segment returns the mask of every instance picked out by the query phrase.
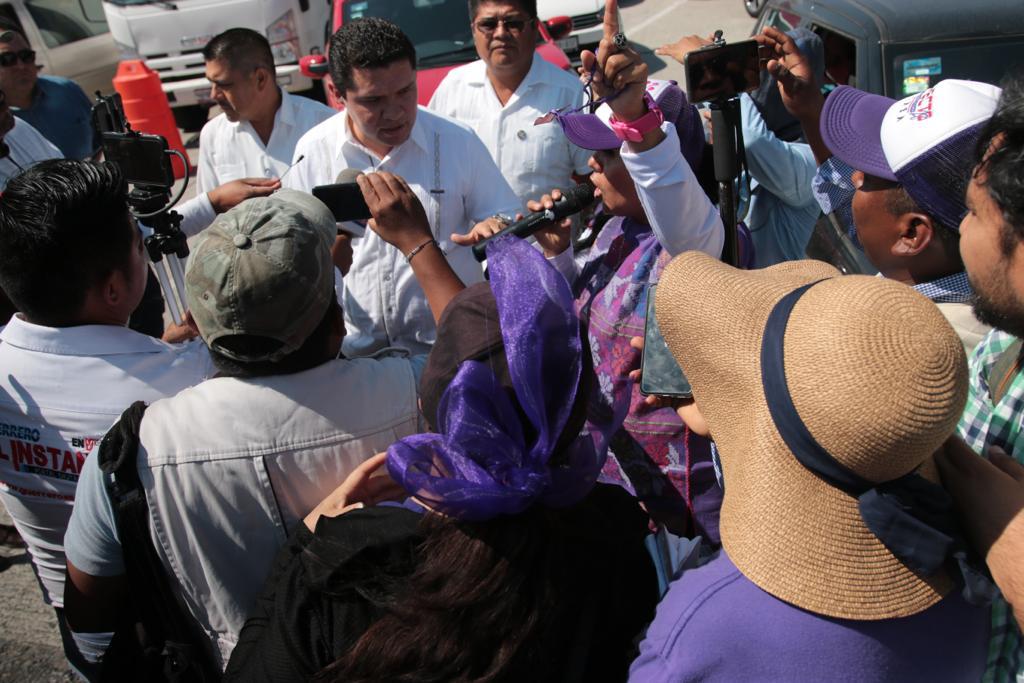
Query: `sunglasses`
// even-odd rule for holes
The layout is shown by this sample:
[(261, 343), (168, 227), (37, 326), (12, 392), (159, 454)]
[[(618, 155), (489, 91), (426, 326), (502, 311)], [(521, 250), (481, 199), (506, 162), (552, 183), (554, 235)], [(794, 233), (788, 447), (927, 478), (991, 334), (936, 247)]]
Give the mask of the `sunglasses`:
[(487, 18), (473, 23), (477, 30), (486, 35), (491, 35), (497, 30), (499, 23), (503, 25), (507, 31), (513, 34), (520, 34), (528, 24), (532, 23), (532, 19)]
[(18, 51), (6, 52), (0, 53), (0, 67), (11, 67), (19, 61), (25, 64), (34, 63), (36, 58), (36, 51), (29, 49), (23, 49)]

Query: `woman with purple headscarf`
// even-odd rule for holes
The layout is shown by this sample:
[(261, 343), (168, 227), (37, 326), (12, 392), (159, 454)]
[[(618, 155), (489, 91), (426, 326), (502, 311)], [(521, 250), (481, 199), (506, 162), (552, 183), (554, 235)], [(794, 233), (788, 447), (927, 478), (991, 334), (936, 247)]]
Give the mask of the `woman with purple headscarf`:
[[(367, 476), (385, 461), (380, 455), (347, 481), (299, 527), (280, 554), (265, 589), (241, 633), (226, 673), (226, 680), (255, 681), (309, 680), (380, 681), (625, 681), (638, 636), (653, 616), (658, 593), (654, 566), (644, 546), (648, 519), (634, 499), (619, 487), (595, 483), (605, 460), (606, 436), (599, 431), (581, 434), (593, 374), (568, 285), (532, 246), (510, 236), (489, 247), (490, 286), (482, 282), (455, 295), (438, 322), (438, 337), (420, 382), (423, 413), (436, 431), (402, 439), (389, 448), (385, 462), (391, 480)], [(396, 484), (410, 498), (402, 504), (378, 503)]]
[[(640, 352), (629, 344), (632, 337), (643, 336), (649, 287), (658, 281), (661, 271), (674, 255), (696, 249), (719, 258), (725, 238), (720, 216), (694, 176), (704, 149), (704, 132), (698, 113), (675, 82), (647, 80), (648, 68), (635, 50), (616, 44), (615, 12), (606, 10), (606, 35), (596, 55), (584, 50), (584, 73), (601, 105), (593, 114), (577, 111), (552, 113), (572, 143), (594, 152), (589, 163), (593, 171), (590, 177), (606, 213), (612, 215), (590, 248), (574, 254), (569, 244), (568, 221), (535, 234), (538, 243), (571, 285), (580, 317), (586, 324), (598, 385), (591, 397), (588, 413), (591, 427), (614, 428), (601, 480), (620, 484), (640, 499), (653, 520), (680, 536), (700, 536), (713, 545), (718, 545), (718, 515), (722, 494), (715, 477), (709, 441), (689, 431), (672, 408), (650, 406), (628, 374), (640, 365)], [(530, 211), (552, 206), (551, 196), (529, 205)], [(651, 126), (650, 115), (663, 122)]]

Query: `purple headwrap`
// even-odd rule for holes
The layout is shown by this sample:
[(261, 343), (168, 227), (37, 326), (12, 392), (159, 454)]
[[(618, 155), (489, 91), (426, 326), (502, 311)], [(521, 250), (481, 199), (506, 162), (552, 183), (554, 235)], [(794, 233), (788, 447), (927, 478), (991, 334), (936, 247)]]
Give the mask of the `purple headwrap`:
[[(488, 248), (488, 264), (510, 376), (518, 403), (529, 424), (525, 426), (513, 401), (488, 365), (472, 360), (463, 361), (441, 399), (437, 413), (437, 432), (406, 437), (388, 448), (387, 468), (392, 478), (429, 508), (468, 521), (481, 521), (505, 514), (518, 514), (537, 501), (552, 507), (571, 505), (590, 492), (604, 463), (607, 445), (605, 434), (581, 434), (549, 464), (574, 405), (583, 369), (583, 347), (571, 292), (565, 279), (530, 244), (512, 236), (492, 241)], [(526, 434), (536, 434), (528, 443)]]

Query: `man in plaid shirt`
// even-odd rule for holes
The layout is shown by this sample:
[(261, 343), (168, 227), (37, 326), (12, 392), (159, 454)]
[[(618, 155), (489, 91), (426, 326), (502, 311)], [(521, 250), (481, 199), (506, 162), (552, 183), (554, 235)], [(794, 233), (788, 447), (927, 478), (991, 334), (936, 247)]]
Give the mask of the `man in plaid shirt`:
[(997, 111), (983, 132), (978, 148), (982, 155), (967, 192), (968, 213), (961, 224), (960, 250), (974, 291), (973, 308), (976, 317), (995, 328), (976, 348), (970, 359), (971, 382), (968, 403), (958, 430), (969, 449), (953, 439), (937, 459), (944, 483), (955, 498), (975, 547), (982, 553), (1003, 596), (993, 606), (989, 659), (984, 681), (1024, 681), (1024, 656), (1020, 626), (1024, 619), (1024, 467), (1024, 375), (1021, 371), (1024, 331), (1024, 79), (1017, 78), (1004, 89)]

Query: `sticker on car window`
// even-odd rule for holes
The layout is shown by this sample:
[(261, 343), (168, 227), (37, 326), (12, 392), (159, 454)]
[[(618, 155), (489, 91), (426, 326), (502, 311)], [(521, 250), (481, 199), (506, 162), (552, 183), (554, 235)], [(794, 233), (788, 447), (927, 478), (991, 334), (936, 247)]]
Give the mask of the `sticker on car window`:
[(369, 2), (356, 2), (348, 7), (348, 15), (351, 20), (359, 19), (363, 17), (368, 7)]
[(933, 77), (942, 75), (942, 57), (936, 57), (906, 60), (903, 64), (903, 95), (910, 95), (922, 92), (931, 86)]
[(941, 75), (942, 71), (942, 58), (940, 57), (918, 59), (908, 60), (903, 63), (903, 72), (904, 78), (915, 76), (932, 76)]

